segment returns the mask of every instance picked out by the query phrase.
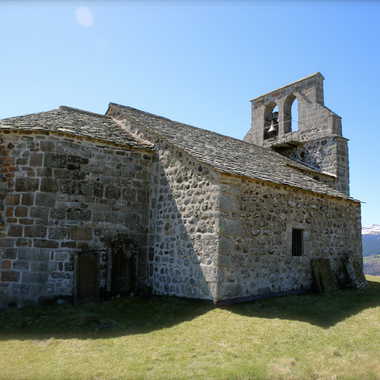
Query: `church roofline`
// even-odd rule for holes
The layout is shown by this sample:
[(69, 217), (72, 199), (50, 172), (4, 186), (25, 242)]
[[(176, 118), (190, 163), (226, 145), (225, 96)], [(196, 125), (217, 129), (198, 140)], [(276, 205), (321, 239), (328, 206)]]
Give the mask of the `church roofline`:
[(137, 149), (149, 150), (153, 150), (153, 144), (142, 140), (132, 135), (117, 122), (107, 115), (97, 113), (67, 106), (61, 106), (52, 110), (0, 119), (0, 132), (7, 133), (13, 132), (24, 133), (32, 133), (57, 134), (80, 138), (99, 143), (107, 143), (115, 146), (124, 147), (129, 147)]
[(282, 90), (288, 87), (290, 87), (301, 82), (308, 80), (314, 77), (319, 77), (323, 80), (325, 79), (323, 75), (319, 72), (317, 72), (312, 74), (292, 82), (285, 85), (276, 89), (270, 91), (261, 95), (250, 100), (250, 102), (253, 102), (258, 100), (264, 97), (269, 95), (274, 92)]
[(80, 113), (85, 114), (91, 116), (99, 117), (104, 118), (108, 118), (109, 120), (109, 116), (105, 115), (106, 114), (101, 114), (90, 111), (77, 108), (69, 106), (63, 105), (62, 105), (58, 108), (61, 110), (72, 112)]
[[(120, 119), (134, 127), (151, 135), (157, 136), (185, 151), (199, 161), (209, 165), (219, 172), (273, 183), (286, 185), (291, 187), (298, 188), (318, 194), (322, 194), (337, 198), (359, 202), (345, 194), (311, 178), (309, 174), (317, 174), (333, 178), (331, 174), (312, 169), (302, 164), (294, 161), (276, 152), (252, 143), (221, 134), (205, 129), (182, 123), (128, 106), (113, 103), (109, 103), (107, 114), (112, 112), (112, 108), (127, 111)], [(305, 177), (290, 178), (294, 175), (287, 176), (282, 172), (286, 167), (293, 171), (304, 172)], [(263, 168), (261, 164), (275, 165), (278, 170), (274, 174), (273, 167)], [(248, 156), (252, 156), (251, 167), (248, 169), (246, 160)], [(203, 150), (198, 145), (203, 142), (208, 148)], [(239, 154), (240, 149), (245, 150)]]

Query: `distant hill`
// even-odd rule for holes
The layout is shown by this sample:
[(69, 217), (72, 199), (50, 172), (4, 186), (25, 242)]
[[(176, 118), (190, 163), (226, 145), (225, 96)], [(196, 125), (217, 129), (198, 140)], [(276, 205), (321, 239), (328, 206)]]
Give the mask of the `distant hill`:
[(363, 256), (368, 256), (380, 254), (380, 225), (376, 224), (367, 227), (363, 227), (362, 231), (363, 251)]
[(375, 275), (380, 276), (380, 225), (376, 224), (369, 226), (362, 229), (363, 255), (363, 264), (364, 273), (370, 275)]
[(363, 269), (365, 274), (372, 275), (380, 276), (380, 255), (374, 255), (370, 256), (364, 257), (363, 263), (364, 261)]

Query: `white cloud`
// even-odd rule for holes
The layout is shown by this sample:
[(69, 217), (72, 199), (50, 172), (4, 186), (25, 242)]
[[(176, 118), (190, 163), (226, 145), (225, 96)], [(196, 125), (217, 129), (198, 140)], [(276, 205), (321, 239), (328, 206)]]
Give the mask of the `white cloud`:
[(88, 7), (77, 7), (75, 11), (75, 16), (78, 23), (80, 25), (88, 28), (93, 26), (94, 24), (94, 17), (91, 11)]

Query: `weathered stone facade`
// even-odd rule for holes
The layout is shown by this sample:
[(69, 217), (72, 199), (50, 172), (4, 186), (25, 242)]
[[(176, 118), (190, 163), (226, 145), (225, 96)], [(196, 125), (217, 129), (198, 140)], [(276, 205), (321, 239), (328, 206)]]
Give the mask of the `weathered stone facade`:
[[(244, 142), (131, 108), (111, 103), (105, 116), (62, 106), (58, 110), (0, 120), (0, 306), (67, 297), (77, 300), (117, 293), (127, 293), (149, 289), (155, 294), (207, 299), (217, 303), (311, 289), (313, 282), (312, 260), (325, 259), (338, 283), (343, 286), (362, 284), (360, 203), (349, 197), (347, 140), (342, 137), (340, 118), (323, 105), (323, 76), (316, 74), (253, 100), (253, 125)], [(291, 103), (299, 97), (299, 116), (303, 121), (298, 131), (291, 131)], [(280, 106), (278, 115), (272, 111), (275, 105)]]
[[(111, 241), (118, 233), (123, 233), (138, 245), (141, 251), (139, 280), (144, 283), (146, 279), (146, 237), (148, 218), (149, 184), (152, 164), (152, 152), (96, 143), (88, 141), (79, 141), (73, 137), (50, 135), (14, 133), (2, 134), (0, 147), (2, 155), (1, 170), (3, 190), (2, 194), (1, 217), (3, 225), (0, 241), (1, 257), (1, 300), (3, 304), (30, 300), (34, 301), (43, 297), (72, 296), (75, 285), (74, 266), (76, 253), (88, 250), (99, 250), (107, 248), (107, 241)], [(105, 287), (104, 261), (108, 258), (99, 255), (99, 288)]]
[(201, 164), (185, 153), (163, 142), (158, 152), (159, 160), (154, 183), (152, 204), (150, 257), (152, 268), (152, 283), (154, 291), (158, 294), (167, 294), (195, 298), (214, 299), (216, 295), (218, 240), (218, 198), (219, 192), (217, 176), (213, 170), (207, 166)]
[[(299, 190), (291, 190), (281, 186), (239, 178), (227, 177), (221, 179), (221, 220), (218, 267), (218, 279), (219, 299), (266, 295), (297, 290), (309, 290), (312, 285), (311, 260), (318, 258), (328, 258), (334, 272), (342, 284), (346, 281), (344, 267), (348, 258), (352, 259), (358, 273), (362, 272), (360, 203), (352, 202), (328, 197)], [(304, 233), (304, 254), (300, 256), (292, 256), (292, 228), (302, 229)]]

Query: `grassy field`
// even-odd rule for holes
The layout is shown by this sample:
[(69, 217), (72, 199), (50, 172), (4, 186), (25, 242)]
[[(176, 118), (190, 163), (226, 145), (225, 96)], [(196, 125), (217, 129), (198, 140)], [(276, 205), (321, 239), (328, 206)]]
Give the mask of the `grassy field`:
[(114, 379), (358, 379), (380, 379), (380, 277), (368, 277), (369, 287), (362, 290), (346, 290), (327, 295), (307, 295), (276, 298), (219, 308), (203, 302), (164, 297), (119, 299), (100, 304), (90, 304), (74, 307), (69, 305), (49, 306), (19, 310), (10, 310), (0, 313), (0, 378), (9, 380), (30, 379), (36, 380), (55, 379), (107, 380)]

